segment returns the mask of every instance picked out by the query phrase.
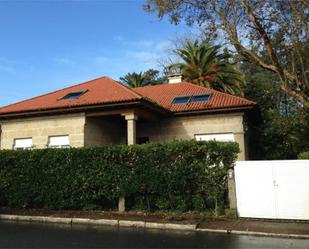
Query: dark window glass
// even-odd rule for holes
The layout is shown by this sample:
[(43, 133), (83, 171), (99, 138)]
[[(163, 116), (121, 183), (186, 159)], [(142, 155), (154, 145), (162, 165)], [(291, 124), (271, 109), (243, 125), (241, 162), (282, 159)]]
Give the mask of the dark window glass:
[(190, 96), (185, 96), (183, 97), (178, 97), (174, 98), (173, 103), (174, 104), (182, 104), (186, 103), (190, 100)]
[(209, 94), (205, 94), (205, 95), (192, 96), (191, 101), (192, 102), (199, 102), (208, 101), (210, 97), (210, 96)]
[(85, 90), (80, 90), (82, 91), (78, 91), (72, 92), (64, 96), (62, 99), (72, 99), (70, 100), (74, 99), (77, 99), (83, 94), (87, 91)]

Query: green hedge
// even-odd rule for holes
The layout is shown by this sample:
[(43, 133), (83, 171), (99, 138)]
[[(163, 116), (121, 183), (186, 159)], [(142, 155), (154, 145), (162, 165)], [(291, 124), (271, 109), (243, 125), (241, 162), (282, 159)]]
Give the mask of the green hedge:
[(298, 158), (301, 159), (309, 159), (309, 151), (305, 151), (307, 152), (304, 152), (300, 154), (299, 154)]
[(231, 167), (239, 151), (238, 144), (230, 143), (184, 141), (177, 141), (167, 144), (150, 144), (129, 146), (121, 145), (86, 148), (58, 149), (48, 149), (25, 151), (0, 151), (0, 206), (21, 208), (76, 209), (116, 209), (118, 196), (126, 196), (128, 208), (143, 210), (198, 210), (213, 209), (217, 207), (222, 207), (226, 204), (227, 182), (227, 169)]

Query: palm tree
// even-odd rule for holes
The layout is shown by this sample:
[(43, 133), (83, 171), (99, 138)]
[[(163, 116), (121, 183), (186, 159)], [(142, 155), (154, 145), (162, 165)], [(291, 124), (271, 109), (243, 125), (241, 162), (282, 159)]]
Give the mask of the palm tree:
[(170, 67), (171, 70), (179, 69), (184, 79), (195, 84), (212, 88), (217, 90), (235, 95), (243, 95), (241, 87), (243, 83), (243, 76), (230, 61), (231, 56), (225, 49), (224, 53), (220, 53), (221, 47), (207, 42), (198, 43), (198, 41), (192, 42), (188, 41), (184, 48), (178, 49), (174, 52), (181, 58), (183, 62), (175, 64)]
[(124, 84), (132, 88), (141, 87), (149, 85), (153, 85), (162, 83), (162, 82), (161, 78), (158, 77), (159, 71), (152, 69), (150, 69), (145, 72), (136, 73), (136, 72), (126, 74), (125, 76), (121, 77), (120, 76), (120, 81)]

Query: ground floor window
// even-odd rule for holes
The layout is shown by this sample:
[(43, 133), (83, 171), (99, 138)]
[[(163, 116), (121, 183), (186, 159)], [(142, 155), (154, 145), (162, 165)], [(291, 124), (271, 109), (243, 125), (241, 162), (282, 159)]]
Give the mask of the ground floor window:
[(50, 136), (49, 139), (48, 147), (51, 148), (69, 148), (70, 146), (69, 137), (68, 135), (64, 135), (62, 136)]
[(195, 135), (195, 139), (198, 141), (209, 141), (213, 140), (221, 142), (233, 142), (235, 141), (233, 133), (222, 133), (220, 134), (199, 134)]
[(33, 146), (32, 138), (22, 138), (20, 139), (15, 139), (14, 142), (14, 149), (17, 150), (22, 150), (31, 149)]

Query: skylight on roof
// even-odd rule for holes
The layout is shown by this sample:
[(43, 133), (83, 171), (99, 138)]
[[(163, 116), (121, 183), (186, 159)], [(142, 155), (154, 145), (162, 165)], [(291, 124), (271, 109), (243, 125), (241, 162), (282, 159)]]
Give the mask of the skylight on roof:
[(77, 99), (87, 91), (85, 90), (81, 90), (77, 91), (71, 92), (64, 96), (62, 99), (72, 100)]
[(173, 103), (174, 104), (183, 104), (188, 102), (190, 98), (190, 96), (185, 96), (183, 97), (178, 97), (174, 98)]
[(203, 94), (205, 95), (199, 95), (193, 96), (192, 95), (191, 102), (197, 102), (208, 101), (210, 97), (210, 94)]
[(172, 103), (173, 104), (184, 104), (200, 102), (205, 102), (209, 100), (210, 96), (210, 94), (204, 94), (200, 95), (184, 96), (179, 97), (175, 97)]

